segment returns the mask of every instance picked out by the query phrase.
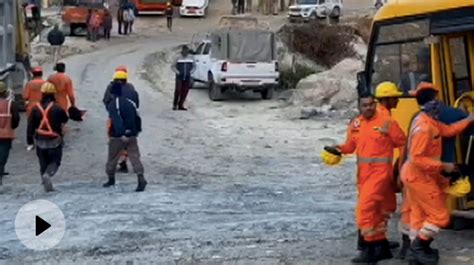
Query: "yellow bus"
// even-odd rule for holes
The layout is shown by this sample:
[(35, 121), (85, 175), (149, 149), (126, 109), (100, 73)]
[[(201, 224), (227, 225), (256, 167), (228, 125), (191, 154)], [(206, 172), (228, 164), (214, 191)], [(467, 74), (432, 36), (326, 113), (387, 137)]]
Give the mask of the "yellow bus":
[[(403, 0), (392, 0), (377, 11), (372, 25), (371, 34), (365, 68), (363, 72), (358, 73), (358, 89), (360, 93), (374, 90), (377, 84), (384, 81), (391, 81), (399, 85), (405, 96), (401, 99), (398, 107), (393, 112), (393, 116), (399, 121), (401, 126), (407, 131), (411, 120), (419, 109), (414, 98), (409, 96), (409, 92), (415, 89), (419, 82), (424, 81), (432, 82), (442, 89), (440, 97), (444, 103), (469, 111), (473, 111), (474, 92), (474, 0), (435, 0), (425, 1)], [(456, 158), (457, 162), (466, 162), (474, 168), (474, 150), (472, 137), (467, 133), (457, 138), (457, 145)], [(474, 199), (474, 191), (465, 198), (457, 200), (450, 199), (450, 205), (454, 216), (461, 216), (474, 219)]]

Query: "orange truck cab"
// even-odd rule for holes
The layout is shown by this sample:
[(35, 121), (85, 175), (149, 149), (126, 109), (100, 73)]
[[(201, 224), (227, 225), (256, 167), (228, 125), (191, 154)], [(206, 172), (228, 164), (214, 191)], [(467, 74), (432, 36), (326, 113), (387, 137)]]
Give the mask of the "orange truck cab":
[(89, 9), (99, 13), (102, 18), (106, 12), (106, 8), (104, 4), (104, 0), (64, 0), (62, 10), (62, 19), (65, 26), (70, 28), (70, 35), (84, 35), (87, 31), (87, 20)]

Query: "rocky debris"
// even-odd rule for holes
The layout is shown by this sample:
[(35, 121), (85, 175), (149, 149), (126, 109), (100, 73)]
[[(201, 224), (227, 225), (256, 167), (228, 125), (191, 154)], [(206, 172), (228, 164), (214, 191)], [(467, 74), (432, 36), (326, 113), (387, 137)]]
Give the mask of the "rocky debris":
[(324, 105), (320, 107), (305, 107), (301, 110), (301, 114), (300, 119), (309, 119), (313, 117), (324, 115), (327, 115), (331, 110), (331, 106), (329, 105)]
[(328, 105), (335, 109), (349, 109), (356, 106), (357, 93), (356, 88), (356, 73), (363, 69), (363, 63), (359, 60), (350, 58), (342, 61), (330, 70), (317, 74), (312, 75), (304, 79), (299, 82), (290, 99), (290, 104), (305, 106), (320, 107), (324, 105)]
[(315, 72), (321, 72), (327, 70), (328, 68), (323, 66), (308, 58), (302, 54), (297, 52), (292, 51), (285, 42), (280, 39), (279, 38), (276, 44), (277, 48), (277, 55), (281, 71), (287, 71), (299, 68), (305, 68), (313, 70)]

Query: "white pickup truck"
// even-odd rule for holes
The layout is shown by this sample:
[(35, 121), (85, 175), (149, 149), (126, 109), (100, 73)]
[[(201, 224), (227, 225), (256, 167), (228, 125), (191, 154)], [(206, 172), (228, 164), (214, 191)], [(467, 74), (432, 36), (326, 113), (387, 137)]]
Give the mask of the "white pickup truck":
[(275, 88), (279, 83), (279, 74), (278, 63), (276, 59), (275, 34), (270, 31), (257, 29), (222, 29), (211, 33), (208, 38), (199, 43), (194, 53), (194, 56), (197, 68), (193, 75), (194, 81), (204, 83), (209, 87), (209, 98), (214, 101), (222, 99), (222, 93), (227, 90), (232, 89), (242, 92), (248, 90), (261, 93), (263, 99), (271, 99)]

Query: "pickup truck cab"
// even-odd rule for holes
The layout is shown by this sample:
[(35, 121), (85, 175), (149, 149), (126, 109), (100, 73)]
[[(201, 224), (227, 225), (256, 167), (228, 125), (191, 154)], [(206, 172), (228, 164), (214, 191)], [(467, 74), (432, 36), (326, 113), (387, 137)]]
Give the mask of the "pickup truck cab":
[(289, 7), (288, 17), (290, 21), (301, 20), (307, 21), (311, 20), (315, 20), (319, 18), (326, 18), (328, 15), (332, 18), (339, 18), (342, 13), (343, 5), (342, 0), (296, 0), (296, 4)]
[[(202, 41), (198, 44), (194, 54), (195, 63), (197, 68), (193, 75), (193, 81), (204, 83), (209, 87), (209, 96), (211, 100), (220, 100), (224, 91), (231, 89), (241, 92), (249, 90), (261, 93), (263, 99), (271, 99), (273, 95), (274, 89), (279, 83), (279, 74), (278, 63), (271, 43), (265, 41), (265, 35), (268, 41), (274, 42), (273, 35), (268, 33), (263, 34), (263, 39), (260, 43), (251, 41), (247, 38), (245, 34), (228, 33), (234, 37), (229, 37), (227, 32), (221, 32), (208, 39)], [(249, 53), (248, 49), (255, 49), (253, 54)], [(270, 51), (264, 51), (267, 49), (273, 49)], [(247, 59), (251, 57), (256, 59)], [(217, 46), (223, 47), (212, 47)]]

